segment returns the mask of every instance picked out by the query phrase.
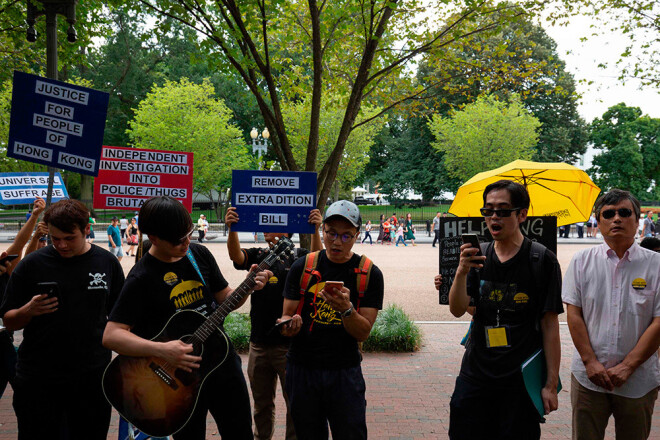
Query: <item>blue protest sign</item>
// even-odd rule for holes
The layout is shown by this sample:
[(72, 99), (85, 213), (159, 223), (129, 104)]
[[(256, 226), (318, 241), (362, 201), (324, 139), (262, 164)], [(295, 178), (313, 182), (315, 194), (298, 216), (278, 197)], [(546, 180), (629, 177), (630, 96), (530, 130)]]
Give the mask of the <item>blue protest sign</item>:
[[(49, 172), (12, 172), (10, 173), (0, 173), (0, 204), (7, 205), (29, 204), (33, 202), (36, 197), (47, 198), (48, 180)], [(68, 194), (60, 173), (56, 172), (54, 178), (52, 197), (52, 201), (55, 202), (64, 198), (68, 198)]]
[(56, 168), (96, 176), (98, 172), (109, 97), (107, 93), (21, 72), (14, 71), (10, 126), (7, 153), (8, 157), (42, 164)]
[(308, 223), (310, 211), (316, 207), (317, 174), (312, 172), (261, 171), (241, 170), (234, 170), (232, 174), (232, 206), (236, 207), (240, 221), (232, 226), (232, 231), (261, 232), (271, 232), (314, 233), (314, 226)]

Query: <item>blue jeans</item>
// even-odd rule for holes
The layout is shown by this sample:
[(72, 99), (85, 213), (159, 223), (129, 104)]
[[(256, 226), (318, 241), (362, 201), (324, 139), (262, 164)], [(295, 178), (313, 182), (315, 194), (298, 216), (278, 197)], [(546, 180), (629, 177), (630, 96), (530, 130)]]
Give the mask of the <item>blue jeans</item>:
[(403, 240), (403, 236), (399, 236), (397, 239), (396, 243), (397, 247), (399, 242), (400, 242), (404, 244), (406, 246), (408, 245), (406, 244), (404, 238)]
[(289, 397), (290, 413), (292, 417), (296, 434), (299, 439), (308, 439), (313, 440), (328, 439), (328, 422), (334, 439), (349, 440), (367, 439), (365, 385), (360, 366), (341, 369), (324, 369), (310, 368), (287, 361), (285, 387)]

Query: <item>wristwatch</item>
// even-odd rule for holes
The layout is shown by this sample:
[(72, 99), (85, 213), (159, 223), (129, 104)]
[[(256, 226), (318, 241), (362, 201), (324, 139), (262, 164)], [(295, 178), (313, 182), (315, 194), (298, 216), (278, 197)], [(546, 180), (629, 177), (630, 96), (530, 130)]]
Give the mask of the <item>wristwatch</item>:
[(345, 311), (341, 313), (341, 317), (344, 318), (349, 317), (354, 312), (354, 308), (352, 304), (353, 303), (349, 303), (351, 304), (349, 308)]

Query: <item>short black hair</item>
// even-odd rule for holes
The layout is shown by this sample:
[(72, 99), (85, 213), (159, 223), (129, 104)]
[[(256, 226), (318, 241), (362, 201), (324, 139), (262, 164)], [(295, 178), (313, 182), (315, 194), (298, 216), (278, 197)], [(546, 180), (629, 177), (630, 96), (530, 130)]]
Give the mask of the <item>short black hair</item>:
[(143, 204), (140, 210), (139, 221), (139, 226), (142, 233), (146, 235), (152, 235), (175, 244), (193, 230), (193, 224), (191, 216), (181, 202), (169, 196), (157, 196), (149, 199)]
[(646, 237), (640, 242), (640, 246), (647, 249), (651, 250), (655, 250), (659, 248), (660, 248), (660, 239), (655, 237)]
[(504, 189), (508, 191), (510, 195), (512, 206), (515, 208), (528, 209), (530, 204), (530, 198), (526, 187), (515, 181), (503, 179), (490, 184), (486, 187), (483, 193), (483, 203), (486, 204), (487, 194), (492, 191)]
[(84, 233), (89, 222), (89, 210), (82, 202), (72, 199), (63, 199), (51, 205), (45, 212), (43, 220), (48, 225), (52, 225), (64, 232), (74, 233), (77, 228)]
[(639, 201), (628, 191), (614, 188), (599, 197), (596, 202), (594, 208), (596, 217), (599, 223), (601, 221), (600, 216), (602, 208), (607, 205), (615, 205), (624, 200), (630, 200), (637, 220), (640, 220), (641, 210), (641, 206)]

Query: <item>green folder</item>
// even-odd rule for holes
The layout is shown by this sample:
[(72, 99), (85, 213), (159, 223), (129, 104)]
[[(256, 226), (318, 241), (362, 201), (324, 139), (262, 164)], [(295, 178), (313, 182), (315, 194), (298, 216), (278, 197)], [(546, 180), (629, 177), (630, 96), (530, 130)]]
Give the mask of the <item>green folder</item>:
[[(541, 390), (545, 385), (547, 377), (546, 362), (543, 350), (539, 349), (522, 364), (521, 369), (526, 390), (541, 417), (545, 417), (545, 412), (541, 395)], [(557, 392), (561, 391), (562, 387), (560, 378), (558, 378)]]

